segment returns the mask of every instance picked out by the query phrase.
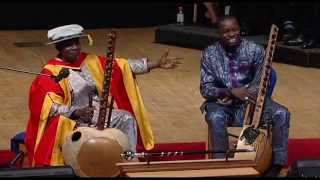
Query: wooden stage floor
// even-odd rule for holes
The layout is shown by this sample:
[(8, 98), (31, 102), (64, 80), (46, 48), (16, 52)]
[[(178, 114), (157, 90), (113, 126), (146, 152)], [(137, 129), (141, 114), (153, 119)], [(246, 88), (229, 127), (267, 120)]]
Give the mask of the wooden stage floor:
[[(116, 57), (124, 57), (135, 58), (147, 56), (152, 59), (159, 58), (166, 49), (170, 50), (170, 56), (180, 57), (182, 62), (177, 69), (169, 70), (158, 69), (146, 74), (137, 76), (138, 82), (140, 86), (145, 103), (150, 113), (152, 127), (155, 135), (156, 143), (167, 142), (176, 142), (207, 141), (207, 126), (201, 113), (199, 108), (203, 100), (199, 92), (199, 73), (200, 51), (198, 50), (160, 44), (154, 43), (154, 27), (148, 27), (146, 28), (115, 29), (118, 33), (116, 52)], [(295, 138), (315, 138), (320, 137), (319, 127), (320, 98), (319, 99), (320, 85), (320, 69), (309, 68), (277, 63), (273, 63), (278, 75), (278, 81), (274, 93), (274, 99), (288, 107), (291, 112), (290, 137)], [(0, 138), (0, 149), (8, 149), (10, 146), (10, 138), (14, 136), (17, 132), (24, 131), (28, 117), (28, 93), (30, 84), (34, 76), (32, 75), (0, 70), (0, 95), (2, 107), (0, 105), (0, 125), (1, 129)], [(48, 59), (56, 54), (54, 47), (49, 46), (21, 48), (14, 45), (15, 42), (24, 42), (28, 41), (39, 42), (46, 42), (46, 30), (23, 30), (15, 31), (11, 30), (9, 31), (0, 31), (0, 65), (15, 68), (38, 72)], [(85, 51), (104, 55), (106, 45), (105, 38), (106, 32), (110, 29), (97, 29), (85, 31), (91, 34), (94, 40), (94, 45), (90, 47), (84, 43), (83, 48)]]

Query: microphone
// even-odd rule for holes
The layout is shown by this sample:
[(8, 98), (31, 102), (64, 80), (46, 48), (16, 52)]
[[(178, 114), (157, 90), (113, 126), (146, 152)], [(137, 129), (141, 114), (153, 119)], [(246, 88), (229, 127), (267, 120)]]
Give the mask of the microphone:
[(66, 68), (62, 68), (59, 72), (57, 76), (41, 73), (38, 73), (29, 71), (21, 70), (13, 68), (6, 67), (0, 66), (0, 69), (2, 69), (11, 71), (20, 72), (28, 74), (38, 75), (50, 77), (55, 79), (55, 82), (59, 82), (60, 81), (64, 78), (68, 77), (70, 73), (69, 71), (70, 70)]
[(60, 73), (56, 76), (52, 76), (55, 78), (55, 82), (59, 82), (60, 81), (64, 78), (67, 78), (68, 77), (70, 73), (68, 69), (67, 68), (63, 68), (58, 72)]

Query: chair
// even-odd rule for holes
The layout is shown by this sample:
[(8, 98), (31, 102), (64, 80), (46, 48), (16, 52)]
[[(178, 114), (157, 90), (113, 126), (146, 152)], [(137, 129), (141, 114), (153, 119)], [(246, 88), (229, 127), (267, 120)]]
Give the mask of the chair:
[(11, 137), (11, 145), (10, 150), (0, 150), (0, 168), (3, 169), (14, 169), (23, 167), (27, 167), (25, 166), (27, 163), (26, 158), (24, 158), (26, 154), (25, 146), (24, 144), (25, 132), (19, 132), (21, 133), (17, 133), (12, 139)]
[(11, 140), (11, 145), (10, 143), (11, 149), (11, 151), (15, 153), (16, 155), (16, 157), (12, 160), (11, 164), (20, 167), (24, 167), (28, 166), (27, 160), (26, 156), (27, 152), (24, 141), (25, 139), (25, 134), (27, 134), (23, 131), (16, 134)]
[(11, 167), (12, 163), (11, 163), (16, 156), (17, 155), (13, 152), (9, 150), (0, 150), (0, 170), (4, 168), (8, 168)]
[[(271, 97), (275, 86), (277, 81), (277, 76), (276, 72), (274, 68), (272, 68), (270, 73), (269, 82), (267, 89), (267, 93), (266, 95), (267, 97)], [(228, 135), (231, 137), (238, 139), (238, 137), (240, 134), (242, 130), (242, 128), (240, 127), (228, 127)], [(208, 150), (212, 150), (211, 139), (211, 133), (210, 135), (211, 130), (209, 126), (208, 127), (208, 142), (207, 144)], [(214, 156), (210, 153), (208, 156), (209, 159), (212, 159), (213, 157)], [(236, 145), (233, 143), (232, 143), (228, 145), (230, 146), (228, 147)]]

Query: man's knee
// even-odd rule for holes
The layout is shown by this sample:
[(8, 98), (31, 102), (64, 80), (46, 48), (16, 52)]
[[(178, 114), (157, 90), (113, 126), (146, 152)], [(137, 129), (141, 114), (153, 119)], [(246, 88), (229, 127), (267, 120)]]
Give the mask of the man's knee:
[(133, 114), (127, 111), (122, 110), (123, 114), (123, 116), (124, 116), (128, 119), (129, 119), (133, 120), (134, 118), (134, 116), (132, 115)]
[(135, 119), (133, 115), (128, 111), (120, 109), (116, 109), (118, 110), (114, 110), (114, 114), (113, 116), (117, 117), (117, 116), (121, 118), (121, 119), (130, 120), (130, 121)]
[(226, 119), (227, 119), (226, 115), (220, 112), (207, 112), (205, 118), (209, 126), (216, 131), (220, 131), (224, 129), (225, 127), (226, 129), (226, 123), (227, 125)]
[(120, 128), (121, 127), (135, 127), (136, 125), (136, 121), (134, 116), (129, 112), (125, 110), (117, 109), (116, 109), (112, 111), (112, 118), (111, 122), (112, 126)]
[(290, 112), (287, 107), (280, 105), (277, 109), (277, 110), (274, 117), (275, 121), (276, 124), (277, 122), (280, 126), (285, 127), (289, 127), (290, 121)]

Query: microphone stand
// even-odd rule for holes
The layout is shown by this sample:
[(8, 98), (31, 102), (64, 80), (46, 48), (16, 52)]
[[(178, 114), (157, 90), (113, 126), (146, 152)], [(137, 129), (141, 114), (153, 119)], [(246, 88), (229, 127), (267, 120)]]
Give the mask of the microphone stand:
[[(56, 83), (57, 83), (64, 78), (68, 77), (69, 75), (69, 70), (66, 68), (62, 68), (58, 74), (57, 76), (41, 73), (38, 73), (30, 71), (29, 71), (13, 68), (8, 67), (0, 66), (0, 69), (7, 70), (11, 71), (24, 73), (28, 74), (37, 75), (46, 76), (54, 79)], [(54, 103), (54, 102), (50, 95), (48, 94), (49, 97), (52, 102)], [(39, 86), (41, 90), (43, 90), (41, 86)]]
[(50, 77), (55, 79), (56, 82), (58, 82), (64, 78), (68, 77), (69, 76), (69, 72), (67, 68), (62, 68), (57, 76), (41, 73), (38, 73), (30, 71), (29, 71), (13, 68), (8, 67), (0, 66), (0, 69), (12, 71), (17, 72), (25, 73), (27, 74), (38, 75)]
[(20, 72), (28, 74), (37, 75), (42, 75), (50, 77), (55, 77), (55, 76), (47, 74), (33, 72), (24, 70), (17, 69), (8, 67), (0, 66), (0, 69), (8, 70), (11, 71)]

